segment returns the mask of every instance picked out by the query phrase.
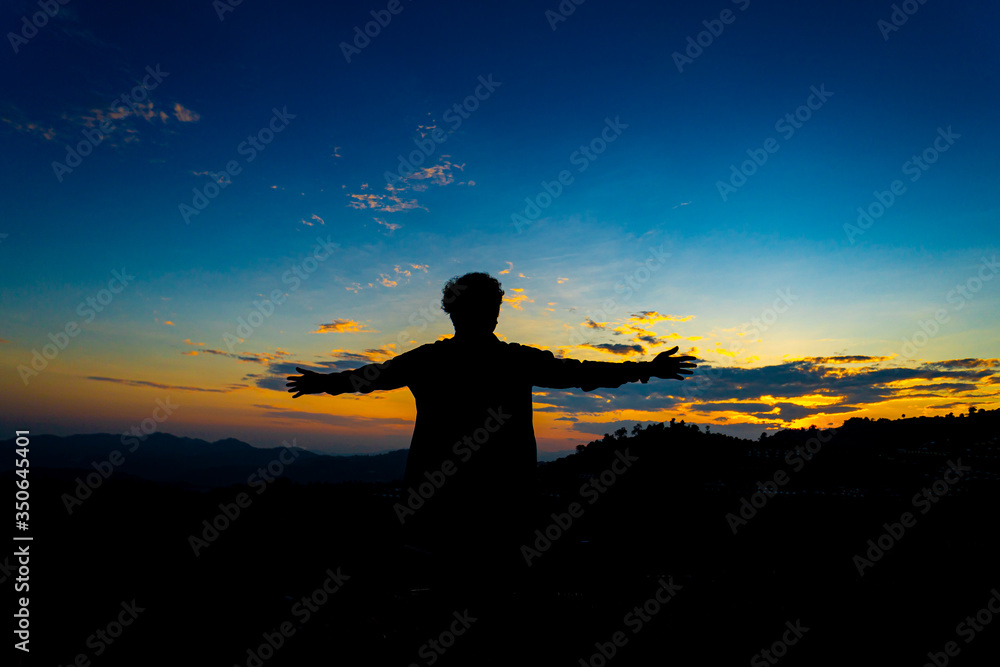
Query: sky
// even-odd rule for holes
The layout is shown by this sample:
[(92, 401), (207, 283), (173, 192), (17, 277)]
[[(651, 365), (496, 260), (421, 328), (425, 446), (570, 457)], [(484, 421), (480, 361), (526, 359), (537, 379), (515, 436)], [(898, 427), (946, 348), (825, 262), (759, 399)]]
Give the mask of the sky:
[(581, 360), (647, 361), (673, 346), (702, 360), (695, 376), (590, 392), (535, 389), (535, 429), (540, 451), (566, 451), (624, 426), (678, 419), (747, 438), (784, 428), (837, 425), (849, 418), (956, 414), (1000, 405), (999, 153), (1000, 57), (994, 35), (1000, 7), (969, 1), (803, 3), (717, 0), (691, 3), (370, 1), (265, 3), (198, 0), (69, 2), (6, 2), (0, 14), (0, 183), (0, 384), (4, 397), (0, 428), (61, 435), (142, 429), (213, 440), (232, 436), (263, 448), (288, 443), (327, 453), (370, 453), (407, 447), (416, 410), (408, 389), (365, 395), (291, 397), (283, 385), (297, 365), (331, 373), (382, 360), (454, 333), (439, 304), (445, 281), (472, 270), (497, 276), (506, 292), (496, 336)]

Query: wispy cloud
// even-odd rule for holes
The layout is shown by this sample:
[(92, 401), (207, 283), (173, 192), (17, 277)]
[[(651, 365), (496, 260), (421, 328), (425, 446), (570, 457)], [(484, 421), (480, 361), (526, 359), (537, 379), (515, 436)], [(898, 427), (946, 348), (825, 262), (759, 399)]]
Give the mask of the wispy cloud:
[(303, 219), (299, 222), (307, 226), (314, 226), (317, 224), (321, 225), (325, 225), (325, 221), (319, 216), (313, 213), (309, 221)]
[(389, 194), (359, 193), (349, 193), (348, 197), (352, 199), (348, 203), (349, 207), (361, 210), (373, 210), (383, 212), (395, 212), (414, 209), (428, 210), (419, 204), (416, 199), (404, 199), (396, 193), (405, 192), (405, 189), (399, 189), (388, 183), (384, 188)]
[(691, 315), (687, 316), (678, 316), (665, 314), (661, 314), (656, 311), (641, 311), (630, 316), (627, 321), (637, 324), (651, 325), (661, 321), (680, 322), (686, 322), (692, 320), (695, 316)]
[[(201, 347), (199, 349), (185, 351), (181, 353), (184, 356), (197, 356), (202, 354), (232, 358), (240, 362), (264, 364), (289, 356), (289, 352), (279, 349), (274, 352), (257, 353), (251, 352), (246, 352), (238, 353), (209, 348)], [(204, 343), (191, 343), (189, 338), (183, 342), (193, 346), (204, 346)]]
[(87, 376), (87, 379), (97, 381), (114, 383), (132, 386), (171, 390), (184, 391), (218, 393), (229, 393), (237, 388), (233, 387), (223, 389), (174, 385), (148, 381), (134, 380), (96, 376)]
[(394, 223), (389, 223), (384, 218), (374, 217), (374, 219), (379, 226), (384, 227), (387, 234), (392, 235), (393, 232), (401, 228), (402, 225)]

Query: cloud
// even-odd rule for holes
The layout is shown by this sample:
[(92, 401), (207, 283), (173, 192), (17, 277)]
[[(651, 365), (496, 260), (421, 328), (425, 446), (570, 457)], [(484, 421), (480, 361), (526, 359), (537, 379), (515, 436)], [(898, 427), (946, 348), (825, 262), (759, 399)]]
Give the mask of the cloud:
[(852, 355), (849, 356), (813, 357), (807, 357), (802, 360), (820, 364), (836, 364), (859, 363), (872, 363), (892, 360), (893, 356), (878, 356)]
[(17, 132), (21, 132), (30, 136), (37, 136), (48, 141), (52, 141), (56, 139), (56, 131), (54, 127), (48, 127), (32, 122), (26, 122), (20, 123), (8, 118), (0, 118), (0, 121), (4, 122), (12, 129)]
[(596, 322), (590, 318), (586, 318), (583, 324), (590, 328), (595, 329), (606, 329), (606, 323), (602, 323)]
[(691, 315), (687, 316), (677, 316), (665, 314), (661, 314), (656, 311), (642, 311), (632, 314), (627, 321), (637, 324), (651, 325), (661, 321), (667, 321), (686, 322), (692, 320), (695, 316)]
[(385, 212), (395, 212), (420, 208), (420, 209), (427, 210), (424, 206), (419, 205), (416, 199), (404, 199), (396, 193), (404, 192), (405, 188), (397, 188), (388, 183), (385, 188), (389, 194), (360, 193), (347, 193), (352, 200), (347, 203), (349, 207), (361, 210), (373, 210)]
[[(181, 354), (185, 356), (196, 356), (199, 354), (207, 354), (226, 357), (235, 359), (240, 362), (265, 364), (290, 355), (290, 353), (279, 349), (274, 352), (268, 353), (257, 353), (249, 352), (237, 353), (208, 348), (182, 352)], [(187, 343), (193, 345), (205, 345), (202, 343)]]
[(433, 183), (440, 186), (446, 185), (454, 182), (453, 168), (459, 171), (464, 171), (465, 164), (457, 165), (445, 160), (444, 162), (428, 167), (418, 169), (412, 174), (403, 178), (403, 182), (419, 181), (428, 180)]
[[(848, 368), (822, 365), (803, 360), (755, 368), (701, 365), (682, 382), (652, 379), (649, 384), (630, 383), (614, 389), (599, 389), (584, 395), (580, 392), (545, 390), (544, 398), (535, 398), (536, 402), (546, 404), (539, 411), (567, 414), (602, 414), (612, 411), (632, 410), (658, 413), (680, 411), (715, 413), (730, 411), (784, 426), (804, 418), (826, 414), (842, 414), (877, 408), (886, 402), (900, 399), (955, 398), (990, 397), (989, 391), (999, 384), (992, 368), (936, 368), (934, 363), (925, 363), (913, 368), (868, 366)], [(968, 363), (968, 367), (988, 365)], [(974, 389), (982, 393), (969, 395)]]
[(200, 119), (200, 115), (185, 108), (179, 103), (175, 103), (173, 109), (175, 117), (181, 122), (195, 122)]
[(931, 364), (936, 367), (948, 369), (955, 368), (988, 368), (1000, 366), (1000, 359), (979, 359), (968, 358), (935, 362)]
[(598, 344), (584, 343), (579, 346), (618, 355), (626, 356), (632, 354), (642, 354), (646, 351), (641, 345), (635, 344), (632, 345), (622, 344), (602, 343)]
[(175, 385), (147, 381), (133, 380), (96, 376), (87, 376), (87, 379), (97, 381), (108, 382), (133, 386), (182, 391), (206, 392), (213, 393), (228, 393), (234, 390), (232, 386), (227, 389), (221, 389)]
[(385, 227), (389, 235), (403, 226), (399, 224), (390, 223), (383, 219), (378, 217), (372, 218), (381, 226)]
[(318, 325), (320, 328), (310, 333), (378, 333), (378, 331), (366, 329), (363, 323), (347, 319), (336, 319), (331, 322)]
[[(503, 302), (510, 304), (511, 307), (516, 310), (521, 310), (523, 302), (534, 303), (527, 295), (523, 294), (524, 290), (523, 288), (511, 288), (504, 293)], [(513, 291), (513, 295), (509, 293)]]

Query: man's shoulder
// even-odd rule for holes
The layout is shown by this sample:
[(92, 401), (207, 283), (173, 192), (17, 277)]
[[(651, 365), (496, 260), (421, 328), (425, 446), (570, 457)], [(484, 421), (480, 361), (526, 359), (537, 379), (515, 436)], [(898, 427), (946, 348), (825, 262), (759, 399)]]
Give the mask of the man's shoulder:
[(534, 346), (522, 344), (515, 342), (503, 343), (512, 354), (539, 358), (544, 357), (554, 356), (552, 352)]

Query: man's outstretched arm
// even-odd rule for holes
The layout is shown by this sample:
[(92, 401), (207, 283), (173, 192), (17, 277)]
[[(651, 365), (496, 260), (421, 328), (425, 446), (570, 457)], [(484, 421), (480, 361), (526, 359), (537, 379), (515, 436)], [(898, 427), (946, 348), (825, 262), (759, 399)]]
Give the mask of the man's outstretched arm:
[(679, 348), (675, 348), (661, 353), (654, 360), (647, 362), (610, 362), (582, 361), (574, 359), (556, 359), (550, 352), (543, 353), (550, 357), (536, 369), (534, 386), (551, 388), (580, 388), (587, 392), (598, 388), (615, 388), (627, 383), (637, 381), (645, 383), (652, 377), (667, 379), (683, 380), (685, 375), (690, 375), (695, 366), (696, 357), (690, 356), (673, 357)]
[(376, 390), (394, 389), (406, 386), (405, 360), (400, 356), (382, 363), (368, 364), (357, 369), (325, 374), (297, 367), (302, 376), (288, 376), (286, 386), (295, 399), (304, 394), (314, 394), (327, 393), (333, 395), (358, 392), (367, 393)]

